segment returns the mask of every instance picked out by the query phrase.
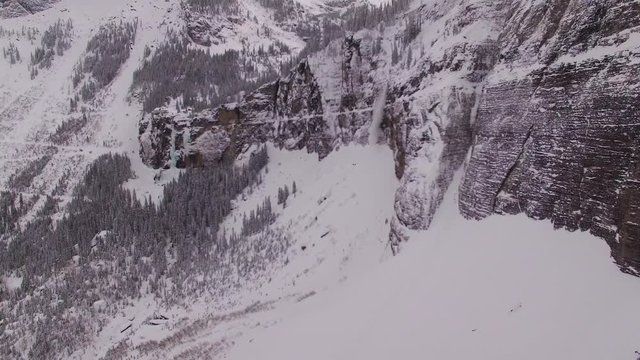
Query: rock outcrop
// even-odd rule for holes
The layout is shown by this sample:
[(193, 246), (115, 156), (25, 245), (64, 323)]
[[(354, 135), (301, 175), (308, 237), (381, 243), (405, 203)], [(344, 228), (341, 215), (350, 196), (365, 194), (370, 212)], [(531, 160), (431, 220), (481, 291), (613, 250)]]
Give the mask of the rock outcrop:
[[(371, 72), (370, 60), (365, 61), (357, 40), (349, 37), (344, 41), (335, 42), (329, 52), (342, 52), (344, 57), (317, 57), (299, 63), (288, 76), (262, 86), (245, 97), (242, 102), (224, 105), (215, 109), (196, 113), (189, 111), (178, 112), (172, 107), (159, 108), (144, 117), (140, 123), (139, 136), (143, 161), (150, 166), (156, 168), (199, 166), (208, 162), (220, 160), (225, 153), (230, 156), (241, 152), (253, 144), (269, 142), (286, 149), (306, 149), (323, 157), (341, 144), (353, 141), (366, 142), (371, 118), (373, 98), (373, 82), (364, 87), (365, 75)], [(202, 136), (217, 143), (211, 145), (217, 151), (209, 151), (207, 156), (201, 150), (210, 142)], [(322, 77), (318, 80), (316, 73), (322, 73)]]
[[(211, 165), (219, 161), (230, 144), (229, 134), (214, 122), (215, 114), (210, 112), (206, 112), (199, 114), (171, 112), (168, 108), (161, 108), (155, 110), (140, 123), (140, 133), (141, 155), (147, 165), (155, 168), (184, 167)], [(221, 107), (218, 112), (225, 111)]]
[(330, 140), (326, 135), (326, 125), (323, 120), (320, 94), (307, 62), (302, 62), (288, 78), (264, 85), (246, 97), (241, 103), (223, 105), (212, 111), (205, 111), (198, 113), (173, 111), (168, 108), (157, 109), (141, 121), (140, 126), (141, 156), (146, 164), (155, 168), (200, 166), (208, 162), (219, 161), (225, 152), (231, 155), (241, 152), (252, 144), (270, 141), (289, 149), (299, 149), (305, 147), (310, 151), (325, 155), (332, 150)]
[(18, 17), (35, 13), (46, 9), (59, 0), (2, 0), (0, 3), (0, 18), (5, 18)]

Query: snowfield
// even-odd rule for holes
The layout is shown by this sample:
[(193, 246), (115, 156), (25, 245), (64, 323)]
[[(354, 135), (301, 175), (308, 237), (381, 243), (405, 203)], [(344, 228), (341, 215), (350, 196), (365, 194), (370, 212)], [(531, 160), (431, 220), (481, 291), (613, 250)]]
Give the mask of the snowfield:
[(246, 333), (229, 354), (228, 359), (563, 359), (637, 359), (640, 348), (640, 313), (636, 310), (640, 297), (640, 284), (635, 277), (622, 274), (609, 258), (609, 249), (603, 241), (587, 234), (556, 231), (547, 222), (537, 222), (522, 216), (494, 216), (479, 222), (465, 220), (458, 214), (456, 192), (450, 191), (430, 230), (413, 234), (410, 244), (397, 256), (362, 270), (355, 276), (299, 303), (278, 310), (276, 314), (262, 318), (260, 322), (276, 321), (272, 327), (254, 329)]

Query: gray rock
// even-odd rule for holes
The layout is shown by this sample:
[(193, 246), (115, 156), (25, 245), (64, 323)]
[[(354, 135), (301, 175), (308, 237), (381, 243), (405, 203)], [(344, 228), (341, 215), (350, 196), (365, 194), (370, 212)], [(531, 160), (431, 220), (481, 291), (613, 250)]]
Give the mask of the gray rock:
[(7, 18), (18, 17), (27, 15), (32, 14), (44, 10), (48, 8), (59, 0), (2, 0), (0, 3), (0, 18)]
[[(504, 41), (501, 63), (508, 67), (521, 67), (525, 64), (539, 64), (536, 69), (522, 74), (517, 79), (489, 81), (481, 103), (474, 131), (473, 151), (461, 190), (460, 206), (464, 216), (480, 219), (492, 213), (524, 213), (536, 219), (550, 219), (557, 227), (588, 231), (607, 240), (612, 249), (612, 254), (623, 270), (640, 269), (640, 247), (638, 165), (640, 133), (638, 97), (640, 48), (634, 47), (622, 52), (614, 47), (630, 39), (640, 21), (640, 4), (628, 1), (551, 1), (547, 7), (539, 6), (533, 9), (517, 8), (501, 37)], [(588, 51), (600, 46), (600, 51)]]

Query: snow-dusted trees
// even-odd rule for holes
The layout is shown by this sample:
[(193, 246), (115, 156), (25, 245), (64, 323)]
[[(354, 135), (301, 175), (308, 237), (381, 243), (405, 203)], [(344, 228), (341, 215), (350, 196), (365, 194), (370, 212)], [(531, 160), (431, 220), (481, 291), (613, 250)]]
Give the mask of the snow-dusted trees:
[(265, 7), (274, 10), (273, 15), (273, 19), (279, 22), (284, 21), (294, 13), (302, 11), (302, 6), (298, 2), (291, 0), (259, 0), (260, 4)]
[(395, 16), (408, 7), (410, 0), (393, 0), (393, 1), (383, 3), (377, 6), (374, 6), (367, 4), (350, 8), (345, 15), (344, 27), (350, 31), (357, 31), (364, 28), (371, 28), (383, 22), (388, 22), (393, 20)]
[[(78, 134), (83, 127), (88, 123), (89, 118), (86, 113), (78, 117), (70, 117), (65, 120), (57, 127), (55, 132), (49, 136), (49, 139), (53, 144), (62, 145), (64, 144)], [(71, 108), (73, 112), (78, 104), (72, 99), (71, 99)]]
[(25, 38), (30, 41), (36, 40), (36, 36), (39, 32), (38, 28), (29, 26), (22, 26), (20, 30), (12, 29), (8, 29), (0, 26), (0, 38), (6, 37), (21, 40), (19, 39)]
[(4, 59), (8, 61), (11, 65), (15, 65), (17, 63), (22, 62), (22, 59), (19, 50), (14, 43), (10, 42), (7, 49), (4, 46), (2, 50)]
[(241, 233), (243, 236), (247, 236), (255, 234), (259, 232), (272, 223), (275, 219), (275, 215), (273, 212), (270, 197), (268, 197), (262, 202), (264, 203), (258, 205), (256, 210), (252, 210), (248, 216), (245, 213), (243, 220)]
[(421, 30), (422, 24), (422, 17), (418, 14), (412, 14), (406, 18), (405, 27), (403, 34), (403, 44), (407, 44), (417, 37)]
[(288, 186), (286, 184), (283, 188), (279, 188), (278, 191), (278, 200), (277, 204), (282, 205), (284, 206), (282, 207), (286, 207), (286, 202), (288, 199), (289, 195), (290, 195)]
[[(248, 165), (239, 170), (227, 165), (189, 170), (165, 187), (163, 200), (158, 206), (148, 200), (142, 202), (131, 192), (122, 188), (121, 184), (132, 176), (128, 158), (119, 154), (100, 157), (87, 173), (84, 180), (74, 191), (73, 199), (68, 205), (66, 215), (53, 230), (37, 222), (49, 223), (49, 213), (44, 212), (42, 217), (16, 235), (12, 245), (4, 255), (8, 256), (19, 247), (28, 247), (32, 253), (29, 266), (33, 273), (39, 275), (65, 265), (75, 253), (72, 248), (77, 245), (78, 256), (89, 257), (93, 235), (107, 229), (111, 234), (110, 244), (138, 244), (137, 252), (144, 256), (149, 256), (165, 247), (155, 248), (169, 240), (178, 250), (178, 260), (185, 260), (203, 250), (202, 245), (210, 247), (215, 243), (219, 222), (231, 211), (231, 200), (256, 179), (258, 173), (267, 162), (266, 151), (262, 151), (252, 157)], [(2, 266), (9, 264), (10, 268), (22, 267), (26, 263), (3, 262)], [(32, 171), (26, 168), (20, 178), (27, 178)], [(197, 241), (206, 242), (200, 245)]]
[[(0, 198), (0, 228), (12, 236), (12, 242), (2, 242), (0, 246), (0, 275), (21, 274), (23, 278), (22, 288), (9, 297), (0, 292), (0, 301), (9, 301), (11, 306), (0, 308), (0, 318), (12, 323), (20, 319), (23, 328), (31, 328), (39, 341), (28, 355), (33, 359), (49, 359), (65, 348), (70, 349), (90, 335), (91, 330), (85, 328), (79, 335), (69, 331), (38, 332), (52, 322), (60, 322), (69, 328), (91, 326), (81, 315), (93, 313), (93, 301), (107, 299), (112, 311), (147, 292), (171, 302), (169, 295), (182, 298), (196, 275), (220, 271), (221, 257), (236, 258), (230, 254), (245, 245), (238, 244), (243, 238), (236, 236), (231, 240), (217, 234), (220, 223), (231, 211), (231, 200), (258, 180), (260, 172), (269, 160), (265, 148), (251, 156), (247, 164), (241, 168), (225, 163), (213, 167), (190, 169), (165, 187), (163, 200), (156, 204), (149, 199), (139, 200), (135, 193), (122, 187), (123, 183), (132, 177), (129, 158), (122, 155), (103, 155), (91, 165), (82, 182), (77, 186), (62, 218), (54, 224), (53, 215), (58, 213), (58, 199), (49, 196), (33, 221), (21, 230), (14, 224), (27, 206), (18, 194), (3, 194)], [(274, 217), (268, 197), (246, 222), (246, 234), (252, 234), (272, 222)], [(10, 354), (12, 341), (1, 341), (0, 354)], [(34, 320), (32, 316), (20, 315), (39, 312), (41, 320)], [(167, 282), (180, 284), (167, 290)], [(250, 264), (245, 264), (246, 272), (251, 270)], [(72, 307), (74, 316), (68, 316)], [(264, 246), (253, 242), (251, 246)]]
[(34, 161), (28, 162), (26, 167), (11, 175), (7, 184), (8, 188), (14, 191), (24, 191), (31, 186), (31, 184), (35, 177), (39, 175), (48, 164), (57, 150), (56, 148), (52, 147), (47, 150), (47, 154), (39, 158)]
[[(145, 51), (145, 61), (140, 69), (135, 72), (132, 89), (138, 93), (143, 100), (145, 112), (150, 112), (156, 108), (168, 104), (168, 100), (176, 100), (176, 107), (180, 109), (191, 108), (198, 110), (214, 107), (226, 102), (237, 101), (241, 94), (255, 89), (266, 82), (275, 80), (280, 74), (285, 74), (306, 57), (328, 45), (330, 41), (344, 36), (346, 31), (355, 31), (390, 20), (408, 5), (409, 0), (396, 0), (376, 7), (366, 3), (352, 7), (342, 16), (332, 14), (296, 24), (295, 33), (306, 42), (305, 48), (295, 56), (290, 53), (290, 49), (284, 43), (277, 41), (267, 47), (252, 48), (246, 43), (241, 51), (228, 51), (222, 54), (211, 54), (202, 48), (190, 46), (192, 40), (185, 34), (169, 33), (168, 40), (151, 54), (151, 50)], [(188, 0), (191, 9), (204, 14), (233, 14), (240, 8), (235, 0)], [(299, 4), (292, 0), (260, 0), (260, 4), (273, 10), (272, 15), (276, 21), (285, 20), (302, 11)], [(269, 58), (280, 55), (279, 68), (273, 66)], [(257, 29), (258, 35), (270, 32), (268, 27)], [(288, 59), (282, 58), (288, 54)]]
[(230, 51), (217, 55), (212, 55), (201, 49), (195, 49), (189, 45), (188, 38), (172, 34), (167, 42), (162, 45), (156, 50), (151, 59), (145, 61), (142, 67), (135, 72), (134, 77), (133, 88), (139, 91), (143, 99), (145, 111), (149, 112), (166, 103), (167, 98), (181, 98), (182, 108), (189, 107), (196, 109), (202, 109), (215, 106), (228, 101), (240, 92), (254, 89), (259, 84), (276, 77), (271, 75), (268, 79), (247, 79), (238, 51)]
[(75, 67), (72, 81), (75, 89), (79, 88), (79, 96), (71, 100), (71, 105), (72, 111), (77, 105), (78, 97), (86, 102), (92, 100), (97, 92), (114, 80), (121, 67), (130, 56), (131, 48), (135, 40), (138, 27), (138, 22), (137, 21), (113, 23), (101, 27), (88, 43), (85, 56)]
[(19, 227), (18, 221), (33, 205), (36, 199), (29, 197), (25, 197), (20, 193), (3, 191), (0, 195), (0, 234), (5, 234), (13, 232)]
[(282, 187), (278, 188), (277, 200), (277, 204), (286, 207), (288, 198), (292, 194), (296, 194), (297, 192), (297, 185), (295, 181), (292, 184), (291, 193), (287, 184)]
[(73, 28), (73, 24), (71, 20), (66, 21), (58, 20), (55, 24), (51, 25), (43, 34), (41, 41), (41, 45), (35, 49), (34, 53), (31, 56), (31, 68), (39, 67), (40, 68), (49, 68), (55, 55), (60, 56), (70, 48)]
[[(383, 23), (392, 21), (399, 13), (407, 8), (409, 4), (409, 0), (393, 0), (393, 1), (376, 6), (366, 3), (348, 8), (342, 16), (338, 17), (325, 16), (320, 23), (308, 23), (299, 24), (296, 28), (296, 33), (304, 39), (306, 43), (305, 47), (297, 56), (282, 64), (281, 69), (283, 73), (288, 71), (305, 58), (311, 54), (327, 46), (331, 41), (345, 36), (347, 32), (355, 32), (365, 28), (372, 28)], [(415, 36), (416, 25), (421, 25), (415, 22), (407, 22), (408, 32), (409, 36)], [(381, 40), (375, 42), (373, 50), (374, 54), (379, 53), (382, 49)], [(399, 58), (398, 54), (395, 58)]]

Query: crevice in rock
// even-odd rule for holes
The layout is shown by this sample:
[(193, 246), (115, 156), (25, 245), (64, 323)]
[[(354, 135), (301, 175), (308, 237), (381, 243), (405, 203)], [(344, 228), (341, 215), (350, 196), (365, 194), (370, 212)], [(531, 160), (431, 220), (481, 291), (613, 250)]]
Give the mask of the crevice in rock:
[(525, 138), (520, 148), (518, 155), (511, 166), (509, 168), (501, 182), (493, 198), (492, 211), (495, 212), (496, 210), (498, 198), (500, 194), (512, 175), (514, 171), (521, 162), (521, 159), (527, 147), (527, 145), (531, 137), (531, 134), (534, 126), (532, 124), (528, 130), (526, 134)]

